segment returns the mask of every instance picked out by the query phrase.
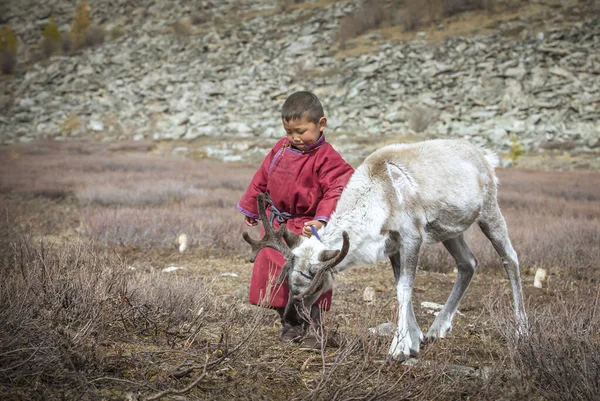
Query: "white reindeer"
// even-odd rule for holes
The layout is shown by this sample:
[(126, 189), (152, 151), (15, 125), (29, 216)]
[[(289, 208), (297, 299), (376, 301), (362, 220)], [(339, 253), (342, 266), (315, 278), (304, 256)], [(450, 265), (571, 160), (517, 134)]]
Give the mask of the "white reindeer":
[(452, 319), (476, 269), (477, 262), (464, 240), (464, 233), (475, 221), (499, 254), (511, 283), (517, 327), (523, 331), (527, 326), (517, 255), (510, 242), (505, 221), (497, 202), (497, 179), (493, 168), (497, 165), (497, 156), (461, 140), (432, 140), (419, 143), (388, 145), (372, 153), (355, 172), (344, 189), (331, 220), (320, 232), (320, 240), (315, 237), (301, 238), (283, 228), (277, 231), (270, 228), (265, 213), (264, 196), (259, 196), (259, 210), (267, 233), (261, 241), (254, 241), (245, 232), (244, 237), (256, 254), (263, 246), (279, 250), (287, 259), (279, 278), (280, 283), (286, 276), (290, 286), (290, 306), (294, 303), (310, 307), (322, 293), (333, 286), (333, 273), (342, 271), (353, 265), (374, 263), (388, 257), (391, 261), (395, 279), (399, 311), (397, 330), (389, 349), (389, 357), (402, 360), (417, 354), (424, 337), (416, 321), (412, 304), (413, 285), (421, 246), (426, 243), (441, 242), (456, 261), (458, 274), (448, 299), (427, 333), (428, 340), (445, 337), (452, 327)]

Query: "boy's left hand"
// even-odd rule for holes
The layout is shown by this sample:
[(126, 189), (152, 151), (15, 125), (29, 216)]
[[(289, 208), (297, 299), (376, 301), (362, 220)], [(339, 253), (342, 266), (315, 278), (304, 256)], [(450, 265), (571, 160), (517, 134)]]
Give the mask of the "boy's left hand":
[(318, 230), (323, 227), (324, 223), (323, 221), (317, 220), (312, 220), (305, 223), (304, 222), (304, 227), (302, 233), (302, 235), (308, 237), (312, 236), (312, 231), (310, 226), (314, 226)]

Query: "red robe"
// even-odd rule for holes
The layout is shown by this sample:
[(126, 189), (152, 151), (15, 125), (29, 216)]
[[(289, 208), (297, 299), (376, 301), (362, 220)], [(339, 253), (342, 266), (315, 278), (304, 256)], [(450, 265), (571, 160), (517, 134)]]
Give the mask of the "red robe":
[[(286, 212), (299, 217), (291, 217), (286, 223), (287, 228), (298, 234), (302, 232), (305, 222), (312, 220), (321, 220), (328, 221), (335, 208), (342, 191), (353, 173), (353, 169), (330, 144), (325, 141), (325, 136), (321, 135), (318, 141), (303, 152), (290, 147), (289, 141), (285, 138), (278, 141), (264, 160), (237, 206), (238, 210), (248, 216), (258, 219), (257, 196), (263, 192), (268, 192), (276, 208), (281, 212)], [(260, 305), (267, 290), (270, 276), (274, 284), (285, 261), (281, 253), (269, 248), (264, 248), (258, 254), (254, 264), (249, 294), (249, 303)], [(270, 307), (283, 307), (287, 305), (289, 289), (286, 281), (272, 296)], [(331, 304), (332, 290), (321, 296), (315, 304), (329, 310)], [(276, 218), (273, 223), (276, 229), (280, 226)], [(269, 205), (266, 213), (271, 214)], [(260, 234), (264, 235), (264, 227)]]

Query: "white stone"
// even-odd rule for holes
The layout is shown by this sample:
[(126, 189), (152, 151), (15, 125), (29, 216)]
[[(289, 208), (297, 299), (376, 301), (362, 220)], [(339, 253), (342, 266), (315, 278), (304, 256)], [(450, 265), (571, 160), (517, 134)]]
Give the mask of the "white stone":
[(376, 293), (374, 288), (370, 286), (369, 286), (365, 288), (363, 294), (363, 300), (366, 302), (373, 302), (376, 298)]
[(187, 268), (180, 266), (170, 266), (163, 269), (162, 270), (163, 274), (164, 273), (174, 272), (180, 270), (184, 270)]
[(547, 277), (547, 272), (546, 270), (542, 268), (538, 268), (536, 271), (534, 278), (534, 287), (538, 288), (542, 288), (543, 286), (543, 282), (546, 281)]
[(104, 125), (100, 121), (92, 119), (89, 123), (89, 129), (93, 131), (99, 132), (104, 130)]
[(390, 322), (386, 322), (381, 324), (376, 327), (370, 328), (368, 329), (370, 333), (375, 335), (382, 336), (393, 336), (396, 330), (396, 326), (394, 323)]

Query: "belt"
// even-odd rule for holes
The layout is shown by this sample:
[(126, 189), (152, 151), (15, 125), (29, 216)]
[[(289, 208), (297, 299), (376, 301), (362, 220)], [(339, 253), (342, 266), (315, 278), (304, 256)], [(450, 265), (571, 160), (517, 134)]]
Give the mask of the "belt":
[(268, 193), (266, 193), (265, 200), (270, 206), (271, 211), (271, 215), (269, 221), (270, 225), (273, 226), (273, 222), (275, 217), (279, 223), (283, 223), (291, 218), (307, 216), (310, 215), (298, 214), (292, 214), (287, 212), (283, 212), (278, 209), (274, 204)]

